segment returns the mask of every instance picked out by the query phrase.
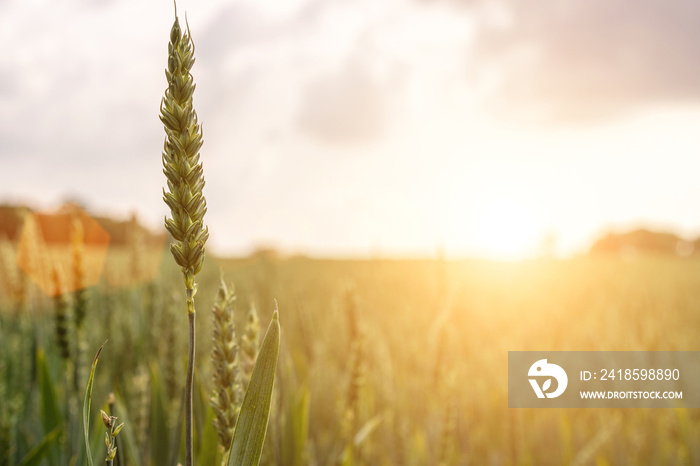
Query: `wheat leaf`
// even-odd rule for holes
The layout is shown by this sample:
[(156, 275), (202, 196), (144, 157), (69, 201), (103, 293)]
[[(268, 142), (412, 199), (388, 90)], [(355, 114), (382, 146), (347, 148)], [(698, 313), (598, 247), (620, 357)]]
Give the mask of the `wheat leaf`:
[(268, 422), (274, 380), (279, 351), (280, 339), (280, 328), (277, 309), (275, 311), (265, 336), (252, 373), (250, 383), (241, 407), (228, 456), (227, 466), (255, 466), (259, 464)]
[(86, 389), (83, 406), (83, 415), (84, 435), (87, 460), (89, 466), (93, 466), (93, 462), (89, 442), (89, 419), (91, 399), (93, 385), (95, 372), (99, 356), (106, 342), (98, 349), (98, 350), (93, 361)]

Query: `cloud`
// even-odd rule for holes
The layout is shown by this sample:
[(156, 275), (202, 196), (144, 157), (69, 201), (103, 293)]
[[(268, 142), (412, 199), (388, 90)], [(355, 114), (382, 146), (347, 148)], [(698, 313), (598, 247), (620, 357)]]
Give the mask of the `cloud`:
[(297, 125), (302, 133), (326, 144), (342, 145), (372, 143), (391, 137), (394, 131), (413, 117), (433, 120), (432, 110), (449, 105), (451, 98), (445, 99), (445, 89), (456, 84), (460, 87), (467, 87), (463, 81), (452, 81), (453, 77), (463, 78), (464, 51), (469, 47), (470, 25), (463, 15), (455, 15), (455, 9), (429, 6), (417, 7), (400, 2), (381, 3), (381, 7), (375, 7), (376, 2), (359, 3), (351, 6), (339, 4), (318, 17), (314, 27), (320, 32), (315, 38), (318, 66), (310, 69), (309, 77), (302, 89)]
[(476, 63), (484, 77), (486, 69), (499, 83), (490, 102), (494, 107), (506, 112), (523, 112), (528, 118), (537, 113), (550, 119), (580, 122), (630, 111), (639, 106), (676, 102), (700, 101), (700, 61), (696, 60), (700, 46), (700, 29), (696, 20), (700, 15), (700, 4), (694, 0), (654, 1), (599, 0), (591, 1), (569, 0), (508, 0), (501, 2), (482, 2), (476, 9), (479, 13), (482, 27), (476, 43)]
[(232, 51), (241, 47), (266, 41), (275, 35), (273, 24), (266, 20), (260, 11), (248, 5), (240, 3), (235, 3), (223, 8), (209, 21), (204, 31), (192, 31), (195, 42), (197, 60), (204, 62), (219, 60)]
[(326, 0), (308, 0), (295, 7), (290, 7), (291, 11), (284, 14), (273, 14), (255, 1), (234, 3), (219, 7), (205, 26), (203, 31), (192, 32), (197, 48), (197, 59), (208, 64), (217, 61), (224, 61), (228, 57), (246, 47), (251, 48), (264, 49), (272, 45), (277, 45), (296, 41), (304, 35), (308, 26), (316, 21), (318, 16), (334, 2)]
[(219, 90), (216, 95), (198, 94), (197, 98), (211, 112), (223, 116), (231, 123), (248, 126), (255, 121), (259, 127), (267, 127), (261, 132), (287, 132), (291, 131), (322, 143), (341, 144), (352, 142), (374, 140), (382, 134), (386, 112), (386, 95), (391, 93), (390, 82), (377, 76), (376, 68), (367, 57), (373, 55), (372, 45), (376, 18), (366, 18), (360, 13), (369, 9), (371, 2), (357, 4), (341, 0), (311, 0), (284, 14), (273, 14), (254, 4), (238, 3), (221, 8), (195, 38), (197, 45), (198, 65), (202, 71), (200, 82), (202, 87)]
[(368, 71), (354, 61), (350, 61), (343, 68), (317, 78), (306, 86), (303, 92), (303, 105), (300, 111), (298, 122), (301, 130), (325, 142), (336, 143), (349, 143), (376, 140), (382, 133), (385, 125), (386, 107), (385, 89), (371, 77)]
[(0, 66), (0, 101), (5, 100), (9, 100), (18, 92), (21, 87), (19, 78), (7, 64)]

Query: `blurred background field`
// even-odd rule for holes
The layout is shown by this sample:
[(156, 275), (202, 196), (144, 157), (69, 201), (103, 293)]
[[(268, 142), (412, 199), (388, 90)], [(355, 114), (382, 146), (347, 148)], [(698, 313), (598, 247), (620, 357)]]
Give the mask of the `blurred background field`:
[[(281, 315), (282, 343), (271, 418), (263, 458), (263, 464), (484, 465), (597, 464), (697, 464), (700, 460), (700, 414), (694, 409), (560, 410), (508, 409), (507, 404), (507, 351), (517, 350), (700, 350), (700, 259), (656, 252), (591, 254), (564, 260), (545, 258), (516, 262), (478, 260), (406, 259), (324, 260), (260, 250), (247, 258), (229, 259), (209, 256), (199, 281), (196, 440), (199, 464), (215, 464), (218, 450), (208, 399), (211, 392), (210, 356), (213, 305), (222, 271), (226, 282), (235, 284), (238, 336), (245, 332), (248, 313), (254, 307), (264, 330), (277, 300)], [(95, 415), (112, 391), (116, 396), (115, 414), (126, 423), (119, 445), (122, 464), (174, 465), (182, 429), (180, 407), (186, 352), (186, 311), (183, 306), (181, 278), (167, 251), (150, 250), (150, 260), (158, 261), (157, 274), (149, 275), (144, 247), (118, 239), (109, 251), (100, 282), (81, 292), (71, 291), (49, 298), (16, 264), (17, 243), (2, 242), (2, 312), (0, 316), (0, 465), (19, 464), (38, 444), (46, 443), (48, 465), (83, 464), (79, 412), (90, 360), (99, 346), (107, 339), (96, 373), (92, 427), (96, 457), (101, 454), (102, 425)], [(80, 292), (84, 294), (86, 311), (83, 325), (75, 322)], [(141, 235), (137, 222), (131, 222), (132, 235)], [(70, 261), (65, 266), (65, 283), (70, 281)]]

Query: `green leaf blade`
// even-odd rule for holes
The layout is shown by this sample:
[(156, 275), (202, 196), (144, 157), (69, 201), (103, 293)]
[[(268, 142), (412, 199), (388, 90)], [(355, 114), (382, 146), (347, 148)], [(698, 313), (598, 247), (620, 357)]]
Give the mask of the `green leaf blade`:
[(63, 416), (60, 409), (56, 388), (51, 376), (48, 363), (43, 348), (37, 349), (37, 362), (38, 380), (41, 396), (41, 419), (44, 430), (47, 434), (57, 427), (64, 424)]
[(250, 383), (241, 407), (228, 457), (227, 466), (257, 466), (260, 460), (268, 423), (272, 393), (280, 345), (280, 329), (278, 312), (276, 309), (262, 343), (251, 377)]
[(82, 412), (84, 431), (84, 436), (86, 452), (87, 462), (89, 466), (93, 466), (92, 454), (91, 454), (89, 438), (89, 421), (91, 398), (95, 372), (99, 356), (106, 342), (98, 349), (98, 350), (93, 361), (85, 394), (83, 406), (83, 414)]
[[(38, 348), (36, 354), (36, 363), (38, 383), (41, 399), (40, 412), (42, 425), (45, 433), (47, 434), (53, 431), (57, 427), (65, 425), (65, 420), (61, 411), (55, 386), (43, 348)], [(48, 456), (48, 462), (50, 466), (54, 466), (60, 464), (60, 454), (59, 449), (51, 447)]]
[(38, 466), (44, 458), (49, 452), (53, 445), (59, 437), (62, 432), (62, 429), (59, 425), (50, 432), (36, 445), (30, 450), (20, 463), (19, 466)]

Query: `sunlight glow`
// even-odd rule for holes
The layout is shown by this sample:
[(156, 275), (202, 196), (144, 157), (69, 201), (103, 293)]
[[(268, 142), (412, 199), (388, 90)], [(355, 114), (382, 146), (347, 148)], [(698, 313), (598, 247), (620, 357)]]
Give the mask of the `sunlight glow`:
[(475, 241), (479, 255), (501, 260), (516, 260), (531, 257), (536, 253), (538, 240), (541, 236), (540, 228), (534, 215), (533, 209), (525, 203), (514, 197), (489, 198), (477, 209), (474, 227)]

